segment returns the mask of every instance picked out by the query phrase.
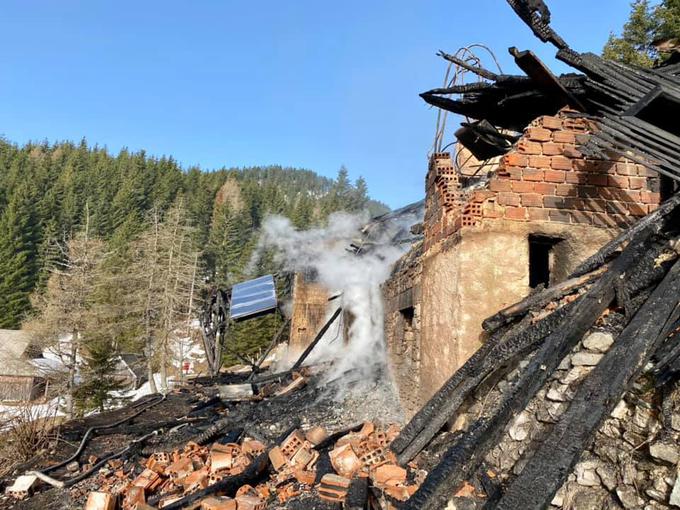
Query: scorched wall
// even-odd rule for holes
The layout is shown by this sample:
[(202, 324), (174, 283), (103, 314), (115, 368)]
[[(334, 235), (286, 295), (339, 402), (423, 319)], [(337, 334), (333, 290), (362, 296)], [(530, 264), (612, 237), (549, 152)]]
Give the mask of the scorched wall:
[(583, 260), (595, 252), (622, 229), (656, 208), (661, 201), (659, 178), (641, 166), (621, 159), (601, 160), (585, 159), (578, 150), (578, 145), (586, 141), (593, 126), (573, 112), (566, 110), (555, 116), (542, 117), (533, 122), (513, 149), (486, 176), (470, 178), (457, 172), (448, 152), (432, 155), (426, 180), (425, 240), (396, 265), (391, 279), (384, 286), (386, 306), (386, 336), (392, 366), (406, 413), (412, 414), (474, 353), (485, 339), (481, 326), (483, 320), (503, 308), (524, 298), (537, 286), (563, 280)]

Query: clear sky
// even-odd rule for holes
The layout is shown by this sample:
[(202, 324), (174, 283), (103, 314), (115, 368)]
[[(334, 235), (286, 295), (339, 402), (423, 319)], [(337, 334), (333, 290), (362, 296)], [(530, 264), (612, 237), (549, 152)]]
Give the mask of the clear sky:
[[(343, 163), (353, 179), (363, 174), (372, 196), (395, 207), (423, 198), (427, 153), (432, 144), (436, 114), (418, 97), (418, 93), (441, 85), (446, 64), (434, 55), (440, 49), (453, 53), (461, 46), (483, 42), (495, 51), (505, 72), (517, 72), (506, 48), (532, 49), (558, 71), (566, 69), (553, 61), (554, 49), (536, 40), (503, 0), (348, 0), (333, 2), (302, 0), (282, 1), (74, 0), (3, 0), (0, 12), (0, 134), (14, 142), (86, 139), (116, 152), (122, 147), (145, 150), (152, 155), (172, 155), (185, 166), (196, 165), (207, 168), (272, 164), (309, 168), (332, 178)], [(600, 51), (611, 30), (618, 31), (628, 15), (628, 0), (550, 0), (554, 27), (577, 51)]]

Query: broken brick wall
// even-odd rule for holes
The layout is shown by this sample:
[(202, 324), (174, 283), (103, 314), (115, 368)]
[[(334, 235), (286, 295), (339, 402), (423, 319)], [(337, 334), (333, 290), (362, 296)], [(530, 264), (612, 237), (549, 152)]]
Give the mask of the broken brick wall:
[[(481, 326), (482, 320), (530, 294), (532, 274), (531, 239), (542, 238), (552, 241), (549, 256), (549, 284), (562, 280), (583, 260), (595, 252), (624, 228), (656, 208), (661, 201), (659, 178), (644, 167), (619, 158), (607, 160), (585, 159), (577, 149), (595, 126), (566, 109), (555, 116), (542, 117), (533, 122), (513, 149), (503, 157), (488, 175), (472, 177), (459, 173), (447, 152), (432, 155), (426, 181), (425, 239), (419, 259), (419, 361), (411, 365), (418, 374), (407, 374), (401, 382), (397, 369), (397, 384), (409, 387), (418, 379), (416, 401), (423, 403), (476, 351), (485, 339)], [(386, 334), (393, 366), (403, 362), (398, 346), (401, 335), (397, 318), (386, 321)], [(395, 284), (391, 280), (385, 287), (387, 301), (391, 298), (389, 291)]]
[(325, 323), (329, 296), (328, 291), (322, 285), (309, 281), (301, 272), (294, 275), (292, 298), (292, 306), (289, 347), (295, 351), (302, 351), (308, 346)]

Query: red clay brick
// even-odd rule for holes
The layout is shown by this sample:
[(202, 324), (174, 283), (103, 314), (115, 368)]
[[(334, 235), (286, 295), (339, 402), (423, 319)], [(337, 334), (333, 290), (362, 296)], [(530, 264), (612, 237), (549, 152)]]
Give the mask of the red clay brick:
[(602, 188), (591, 186), (580, 186), (578, 190), (578, 196), (585, 198), (601, 198), (602, 196), (601, 192)]
[(498, 194), (498, 202), (500, 205), (513, 206), (520, 206), (520, 196), (515, 193), (502, 192)]
[(550, 142), (543, 144), (543, 154), (548, 156), (563, 155), (563, 149), (562, 145)]
[(618, 163), (615, 166), (617, 174), (625, 176), (634, 176), (638, 175), (637, 172), (637, 167), (635, 164), (628, 162)]
[(553, 133), (553, 141), (556, 143), (575, 144), (575, 133), (567, 131), (557, 131)]
[(552, 196), (543, 196), (543, 205), (547, 208), (560, 208), (564, 207), (564, 198), (560, 197)]
[(656, 204), (660, 203), (661, 199), (661, 197), (659, 193), (655, 193), (643, 191), (641, 193), (641, 200), (643, 203), (650, 204)]
[(526, 137), (530, 139), (528, 140), (542, 142), (550, 141), (552, 137), (552, 133), (550, 130), (537, 127), (531, 127), (526, 129)]
[(572, 218), (571, 212), (559, 209), (549, 209), (549, 216), (551, 221), (555, 221), (565, 223), (570, 223)]
[(519, 141), (517, 148), (518, 152), (522, 154), (535, 155), (540, 155), (542, 152), (542, 147), (540, 143), (528, 141), (528, 140), (523, 139)]
[(598, 214), (593, 214), (592, 218), (594, 227), (595, 226), (609, 228), (616, 226), (617, 222), (613, 220), (611, 216), (604, 214), (596, 213)]
[(622, 188), (629, 188), (629, 181), (628, 177), (618, 176), (613, 176), (609, 175), (608, 178), (608, 185), (613, 187)]
[(642, 177), (656, 177), (657, 173), (653, 170), (649, 169), (643, 165), (636, 165), (637, 169), (637, 174)]
[(510, 153), (505, 155), (503, 161), (505, 166), (517, 166), (522, 167), (527, 166), (528, 162), (528, 158), (526, 155), (515, 152)]
[(544, 178), (546, 182), (553, 182), (560, 183), (565, 181), (565, 172), (563, 171), (550, 170), (545, 172), (545, 178)]
[(586, 120), (581, 118), (568, 118), (564, 120), (563, 125), (565, 129), (570, 130), (582, 132), (587, 130), (589, 126)]
[(560, 156), (551, 158), (551, 167), (556, 170), (561, 170), (572, 171), (572, 161), (565, 157)]
[(583, 211), (571, 211), (571, 217), (573, 222), (578, 223), (588, 224), (592, 224), (593, 220), (593, 214), (589, 212)]
[(535, 184), (533, 182), (521, 181), (512, 181), (512, 191), (519, 193), (530, 193), (534, 191)]
[(522, 176), (523, 180), (528, 181), (544, 181), (544, 172), (545, 171), (531, 168), (523, 169)]
[(560, 184), (556, 186), (556, 195), (561, 196), (577, 196), (578, 187), (570, 184)]
[(641, 203), (641, 192), (637, 191), (625, 190), (614, 190), (619, 192), (614, 195), (619, 200), (625, 202), (630, 202)]
[(563, 125), (562, 119), (557, 117), (545, 116), (540, 119), (539, 121), (542, 126), (547, 129), (554, 130), (560, 130)]
[(543, 207), (543, 196), (535, 193), (528, 193), (521, 196), (521, 205), (525, 207)]
[(613, 214), (627, 214), (628, 210), (625, 203), (616, 201), (607, 201), (607, 212)]
[(565, 175), (566, 182), (573, 184), (585, 184), (587, 181), (588, 174), (577, 172), (567, 172)]
[(630, 214), (637, 216), (644, 216), (647, 214), (648, 208), (646, 205), (635, 203), (627, 203), (626, 206)]
[(582, 207), (583, 209), (588, 210), (595, 212), (601, 213), (606, 212), (606, 201), (602, 199), (588, 198), (584, 199), (581, 199)]
[(549, 221), (549, 215), (547, 209), (539, 208), (527, 208), (529, 220), (536, 221)]
[(535, 192), (545, 195), (554, 195), (556, 191), (556, 184), (549, 184), (540, 182), (535, 184), (535, 189), (534, 187)]
[(511, 180), (521, 180), (522, 178), (522, 168), (520, 167), (516, 167), (512, 166), (514, 167), (507, 167), (506, 170), (508, 175)]
[(587, 174), (587, 180), (588, 184), (598, 186), (608, 186), (608, 176), (605, 174)]
[(529, 156), (529, 166), (532, 167), (541, 169), (542, 168), (548, 169), (550, 166), (551, 158), (544, 156)]
[(508, 192), (512, 191), (512, 185), (510, 180), (504, 179), (492, 179), (489, 184), (489, 189), (494, 192)]
[(564, 207), (568, 209), (577, 210), (585, 210), (585, 203), (583, 199), (570, 197), (566, 197), (564, 200)]
[(644, 187), (646, 183), (646, 179), (642, 177), (629, 177), (629, 182), (630, 188), (635, 190), (644, 188)]
[(527, 209), (523, 207), (508, 207), (506, 210), (506, 218), (510, 219), (519, 220), (526, 220), (527, 216)]
[(566, 157), (574, 159), (582, 158), (583, 156), (581, 152), (572, 145), (565, 145), (562, 151), (563, 155)]

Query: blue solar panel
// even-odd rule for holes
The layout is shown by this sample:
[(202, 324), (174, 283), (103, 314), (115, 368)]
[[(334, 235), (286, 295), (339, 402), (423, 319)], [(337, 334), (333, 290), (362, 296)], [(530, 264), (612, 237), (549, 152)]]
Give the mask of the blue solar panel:
[(243, 319), (276, 309), (277, 301), (274, 279), (272, 275), (267, 275), (259, 278), (234, 285), (232, 289), (231, 303), (231, 307), (230, 311), (232, 320)]

